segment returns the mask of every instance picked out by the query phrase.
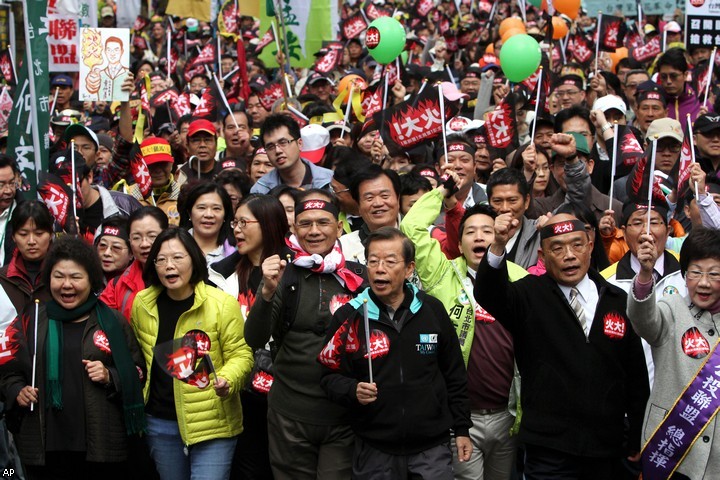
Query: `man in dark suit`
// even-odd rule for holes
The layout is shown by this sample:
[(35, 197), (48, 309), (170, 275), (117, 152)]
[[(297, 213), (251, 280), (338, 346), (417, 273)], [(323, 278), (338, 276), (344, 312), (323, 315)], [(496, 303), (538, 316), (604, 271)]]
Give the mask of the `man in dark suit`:
[[(626, 455), (635, 460), (639, 459), (641, 426), (649, 389), (642, 347), (625, 314), (626, 296), (622, 290), (609, 284), (596, 271), (590, 271), (590, 258), (593, 245), (583, 223), (569, 214), (554, 215), (540, 231), (541, 243), (540, 257), (545, 263), (548, 272), (542, 276), (530, 276), (512, 283), (508, 281), (505, 245), (520, 223), (508, 213), (496, 218), (494, 241), (478, 270), (474, 294), (480, 305), (496, 318), (513, 336), (516, 358), (522, 379), (521, 401), (523, 414), (518, 440), (526, 445), (525, 478), (529, 480), (566, 478), (581, 479), (608, 479), (622, 477), (621, 458)], [(630, 426), (625, 444), (625, 421), (626, 415)]]

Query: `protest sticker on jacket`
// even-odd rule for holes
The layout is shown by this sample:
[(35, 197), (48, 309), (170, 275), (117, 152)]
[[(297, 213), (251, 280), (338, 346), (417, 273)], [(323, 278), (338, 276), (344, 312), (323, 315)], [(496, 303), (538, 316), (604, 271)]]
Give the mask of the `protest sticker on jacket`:
[(129, 73), (130, 57), (129, 29), (103, 28), (82, 28), (81, 32), (80, 45), (80, 66), (79, 97), (81, 101), (128, 101), (130, 92), (123, 92), (121, 88), (124, 81)]

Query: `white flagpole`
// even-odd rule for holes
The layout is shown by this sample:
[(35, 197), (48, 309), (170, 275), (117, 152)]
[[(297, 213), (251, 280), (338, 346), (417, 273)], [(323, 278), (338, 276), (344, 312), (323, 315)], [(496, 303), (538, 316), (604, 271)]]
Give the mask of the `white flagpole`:
[(283, 77), (285, 82), (287, 93), (289, 98), (292, 98), (294, 95), (289, 81), (289, 77), (287, 73), (283, 72)]
[(299, 111), (288, 103), (286, 106), (288, 110), (300, 118), (306, 121), (307, 122), (309, 122), (309, 118), (301, 112)]
[(613, 197), (614, 189), (614, 182), (616, 173), (617, 151), (618, 134), (619, 128), (618, 123), (614, 123), (613, 129), (614, 133), (613, 144), (613, 151), (611, 169), (611, 174), (609, 196), (609, 205), (608, 209), (612, 210)]
[(438, 83), (437, 87), (438, 87), (439, 100), (441, 121), (442, 135), (443, 145), (443, 149), (445, 160), (445, 164), (448, 165), (449, 163), (447, 148), (445, 125), (446, 121), (445, 117), (445, 113), (444, 96), (443, 92), (442, 83)]
[(8, 45), (8, 54), (9, 56), (13, 74), (13, 80), (17, 85), (18, 81), (17, 76), (17, 71), (15, 67), (15, 63), (12, 52), (13, 50)]
[(363, 306), (364, 327), (365, 331), (366, 343), (366, 348), (368, 357), (369, 379), (369, 383), (374, 383), (373, 379), (372, 358), (371, 353), (370, 334), (369, 321), (367, 299), (364, 299)]
[[(691, 163), (696, 163), (694, 139), (692, 129), (691, 115), (687, 113), (686, 119), (688, 127), (688, 132), (690, 144), (691, 156), (692, 160)], [(699, 203), (699, 199), (698, 182), (696, 181), (694, 182), (695, 190), (695, 195), (696, 203)]]
[(168, 81), (170, 79), (171, 71), (171, 32), (169, 29), (167, 32), (167, 39), (166, 37), (167, 45), (167, 75), (166, 77)]
[(650, 232), (650, 225), (652, 206), (652, 197), (654, 188), (655, 168), (656, 161), (657, 141), (657, 137), (656, 135), (652, 142), (652, 150), (649, 176), (648, 195), (648, 206), (647, 221), (646, 232), (649, 236)]
[(449, 65), (446, 65), (446, 69), (450, 79), (451, 83), (456, 84), (455, 78), (454, 77), (452, 73)]
[[(36, 382), (37, 350), (38, 328), (38, 321), (39, 299), (35, 299), (35, 306), (34, 329), (34, 341), (33, 356), (32, 369), (31, 388), (35, 389)], [(34, 411), (34, 401), (30, 406), (30, 412)]]
[(538, 118), (539, 104), (540, 96), (542, 87), (542, 83), (543, 69), (541, 65), (539, 68), (539, 75), (536, 84), (537, 93), (536, 96), (536, 103), (534, 112), (534, 116), (532, 130), (530, 138), (530, 143), (534, 145), (534, 137)]
[(526, 12), (525, 11), (526, 9), (524, 0), (518, 0), (518, 5), (521, 15), (523, 19), (523, 23), (526, 23), (527, 21), (526, 16)]
[(217, 63), (218, 71), (217, 69), (218, 75), (221, 75), (221, 57), (222, 53), (221, 40), (221, 36), (218, 30), (217, 35), (217, 49), (218, 65)]
[(277, 32), (276, 27), (274, 21), (271, 21), (271, 26), (273, 33), (274, 38), (278, 52), (281, 52), (281, 49)]
[(220, 96), (226, 109), (227, 109), (228, 113), (231, 113), (231, 117), (237, 130), (239, 128), (235, 117), (231, 109), (223, 91), (221, 87), (216, 73), (213, 71), (212, 75)]
[(222, 77), (223, 82), (224, 81), (228, 79), (234, 75), (239, 69), (240, 71), (240, 67), (236, 67), (236, 68), (229, 72), (229, 73)]
[(596, 75), (598, 71), (599, 53), (599, 47), (601, 40), (600, 36), (601, 32), (602, 16), (602, 12), (598, 12), (597, 33), (597, 38), (595, 52), (595, 66), (594, 71)]
[(352, 100), (352, 96), (354, 91), (354, 85), (351, 85), (347, 99), (347, 103), (346, 107), (345, 116), (343, 122), (343, 127), (341, 131), (341, 139), (344, 138), (345, 128), (347, 124), (349, 119)]
[(717, 47), (713, 47), (708, 68), (709, 69), (708, 76), (708, 80), (705, 89), (703, 105), (707, 107), (707, 103), (708, 99), (710, 86), (712, 82), (712, 78), (715, 60), (716, 53), (717, 51)]
[(56, 87), (55, 90), (54, 97), (53, 95), (53, 100), (50, 111), (51, 115), (52, 115), (55, 110), (56, 103), (59, 91), (59, 87)]
[(74, 139), (71, 142), (71, 171), (72, 181), (71, 185), (73, 210), (74, 217), (72, 221), (77, 222), (77, 212), (76, 189), (77, 183), (75, 161), (75, 144)]

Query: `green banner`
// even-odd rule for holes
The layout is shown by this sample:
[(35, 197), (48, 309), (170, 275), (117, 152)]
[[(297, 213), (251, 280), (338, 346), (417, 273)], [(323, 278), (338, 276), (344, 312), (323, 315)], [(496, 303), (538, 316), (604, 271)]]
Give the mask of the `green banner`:
[[(307, 0), (300, 2), (293, 0), (274, 0), (277, 13), (282, 13), (285, 24), (288, 42), (288, 49), (291, 67), (311, 67), (315, 60), (313, 54), (321, 48), (323, 41), (335, 40), (337, 34), (339, 18), (336, 0)], [(274, 44), (264, 49), (260, 57), (268, 66), (278, 66), (274, 56), (277, 49)], [(269, 28), (271, 20), (275, 20), (275, 17), (268, 17), (266, 9), (261, 9), (260, 15), (261, 23), (260, 32), (265, 32)], [(276, 21), (277, 31), (282, 43), (282, 32), (281, 25)]]
[(30, 198), (36, 197), (37, 178), (39, 171), (48, 171), (50, 140), (49, 133), (50, 111), (50, 94), (48, 60), (47, 26), (44, 20), (47, 15), (47, 0), (23, 0), (26, 47), (25, 57), (18, 71), (18, 84), (14, 95), (13, 108), (8, 124), (9, 130), (7, 153), (15, 158), (25, 182), (30, 185)]

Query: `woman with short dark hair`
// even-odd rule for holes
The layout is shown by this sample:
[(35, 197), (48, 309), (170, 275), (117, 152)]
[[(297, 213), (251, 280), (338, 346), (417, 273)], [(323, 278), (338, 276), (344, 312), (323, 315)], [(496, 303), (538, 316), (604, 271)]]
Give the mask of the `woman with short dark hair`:
[(224, 188), (214, 183), (206, 182), (198, 182), (186, 193), (179, 208), (181, 216), (180, 226), (188, 229), (197, 244), (203, 252), (208, 266), (228, 256), (234, 252), (234, 247), (229, 241), (232, 237), (232, 230), (230, 226), (234, 211), (230, 197)]
[[(149, 287), (137, 294), (133, 303), (131, 321), (141, 346), (150, 375), (145, 389), (146, 411), (148, 415), (148, 444), (158, 472), (163, 480), (189, 479), (202, 471), (203, 478), (228, 479), (237, 437), (242, 431), (242, 409), (239, 394), (252, 367), (252, 352), (245, 342), (243, 334), (244, 322), (236, 299), (205, 283), (208, 273), (203, 252), (189, 233), (181, 228), (168, 228), (157, 237), (148, 256), (144, 276)], [(209, 355), (216, 372), (212, 380), (208, 373), (196, 387), (167, 374), (165, 357), (154, 360), (156, 351), (199, 329), (207, 335), (209, 342), (201, 356)], [(206, 382), (213, 381), (212, 389)]]
[[(680, 254), (680, 268), (686, 283), (688, 294), (684, 297), (671, 291), (655, 292), (654, 268), (658, 254), (652, 235), (641, 235), (637, 257), (641, 267), (633, 282), (627, 301), (627, 313), (633, 328), (650, 345), (655, 366), (655, 375), (643, 427), (644, 455), (647, 459), (662, 449), (661, 444), (671, 438), (675, 455), (669, 455), (670, 468), (664, 472), (653, 469), (653, 476), (660, 474), (664, 477), (677, 465), (673, 478), (714, 479), (712, 472), (720, 472), (720, 443), (713, 440), (720, 430), (717, 417), (712, 417), (718, 406), (716, 392), (720, 381), (717, 377), (720, 364), (720, 352), (717, 339), (720, 322), (720, 231), (694, 227), (683, 244)], [(643, 474), (649, 476), (654, 462), (644, 462)], [(671, 432), (682, 431), (684, 436), (671, 436)]]
[(29, 305), (10, 328), (17, 330), (12, 338), (15, 355), (3, 368), (2, 393), (11, 417), (22, 419), (15, 437), (20, 455), (31, 478), (125, 478), (130, 474), (123, 463), (128, 457), (128, 435), (140, 434), (145, 428), (142, 392), (142, 383), (145, 378), (145, 366), (139, 346), (130, 327), (118, 312), (109, 308), (97, 298), (96, 293), (104, 284), (103, 273), (98, 259), (91, 247), (78, 238), (62, 237), (55, 242), (45, 260), (42, 277), (50, 292), (52, 298), (44, 304)]

